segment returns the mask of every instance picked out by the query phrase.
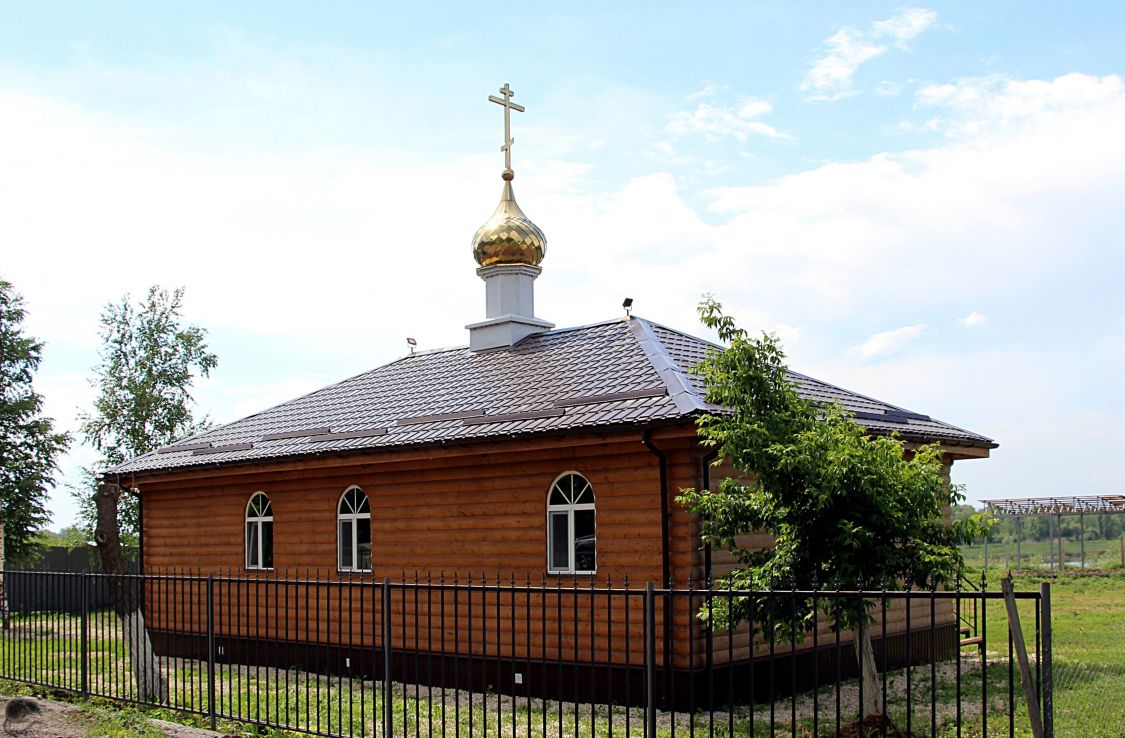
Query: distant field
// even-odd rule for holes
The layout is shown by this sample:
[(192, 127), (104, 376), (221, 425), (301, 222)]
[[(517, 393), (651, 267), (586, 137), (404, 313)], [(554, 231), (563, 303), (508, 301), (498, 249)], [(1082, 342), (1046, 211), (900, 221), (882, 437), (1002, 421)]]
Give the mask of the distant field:
[[(1028, 570), (1043, 571), (1049, 569), (1051, 553), (1047, 542), (1025, 542), (1020, 543), (1018, 560), (1016, 543), (989, 543), (988, 551), (989, 578), (1002, 575), (1010, 568), (1015, 571)], [(1085, 545), (1085, 568), (1102, 570), (1121, 568), (1119, 539), (1105, 540), (1086, 540)], [(1081, 546), (1079, 541), (1063, 540), (1063, 556), (1068, 570), (1081, 568)], [(974, 569), (983, 569), (985, 561), (985, 551), (983, 543), (971, 546), (963, 546), (961, 550), (967, 565)], [(1057, 541), (1054, 546), (1055, 567), (1059, 566)]]

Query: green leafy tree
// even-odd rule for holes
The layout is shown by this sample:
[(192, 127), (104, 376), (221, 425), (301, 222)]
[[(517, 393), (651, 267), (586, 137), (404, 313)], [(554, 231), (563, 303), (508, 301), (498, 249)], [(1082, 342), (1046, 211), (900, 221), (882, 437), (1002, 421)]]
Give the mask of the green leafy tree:
[[(101, 321), (102, 349), (94, 383), (99, 392), (92, 413), (83, 417), (81, 429), (86, 440), (103, 455), (99, 470), (126, 461), (203, 429), (208, 421), (194, 419), (191, 389), (196, 375), (207, 376), (217, 363), (217, 357), (207, 349), (204, 330), (182, 323), (182, 288), (170, 293), (153, 285), (144, 302), (135, 306), (128, 296), (104, 309)], [(90, 474), (96, 489), (81, 496), (86, 522), (96, 521), (93, 532), (104, 573), (114, 575), (123, 573), (122, 528), (135, 537), (139, 526), (135, 490), (123, 489), (117, 481)], [(161, 672), (145, 624), (140, 594), (132, 579), (111, 575), (106, 581), (127, 644), (138, 695), (159, 704), (167, 699), (168, 683)]]
[[(946, 482), (942, 451), (937, 444), (909, 448), (897, 437), (871, 435), (837, 404), (815, 405), (799, 397), (788, 377), (782, 348), (774, 335), (750, 336), (709, 297), (699, 307), (702, 323), (715, 330), (728, 349), (711, 353), (695, 370), (705, 381), (708, 400), (726, 409), (700, 419), (699, 432), (703, 443), (718, 450), (717, 463), (726, 462), (745, 476), (723, 479), (716, 489), (684, 489), (678, 501), (700, 517), (703, 542), (732, 551), (740, 566), (715, 585), (736, 590), (824, 586), (839, 581), (850, 587), (863, 582), (873, 587), (905, 581), (920, 583), (953, 583), (961, 563), (958, 546), (987, 527), (979, 515), (949, 523), (944, 508), (959, 501), (959, 491)], [(864, 714), (881, 713), (868, 625), (873, 602), (854, 598), (837, 609), (829, 598), (819, 598), (819, 615), (810, 598), (795, 605), (788, 598), (718, 599), (710, 616), (718, 628), (738, 623), (752, 613), (758, 628), (773, 627), (776, 638), (807, 634), (822, 617), (835, 629), (857, 630), (856, 648), (864, 685)], [(737, 537), (752, 531), (767, 531), (775, 537), (775, 546), (766, 550), (739, 547)]]
[(83, 548), (88, 545), (88, 539), (78, 526), (67, 526), (56, 532), (48, 530), (43, 530), (38, 533), (36, 543), (41, 547), (57, 547), (70, 549)]
[[(93, 493), (101, 470), (154, 450), (209, 426), (207, 418), (195, 419), (192, 386), (197, 376), (208, 376), (217, 363), (217, 356), (207, 350), (205, 330), (185, 323), (181, 314), (183, 289), (170, 292), (153, 285), (142, 303), (135, 305), (127, 294), (119, 303), (107, 305), (101, 317), (101, 352), (92, 385), (98, 390), (93, 412), (82, 416), (81, 430), (85, 440), (103, 456), (99, 463), (87, 471), (87, 485), (75, 491), (80, 503), (80, 517), (86, 534), (92, 536), (98, 519)], [(125, 542), (134, 542), (139, 531), (138, 507), (135, 495), (125, 493), (119, 501), (119, 522)]]
[[(45, 504), (57, 470), (57, 458), (68, 446), (68, 435), (55, 431), (52, 420), (42, 415), (43, 398), (34, 390), (33, 379), (41, 360), (42, 343), (24, 334), (23, 323), (25, 316), (22, 299), (9, 282), (0, 279), (0, 572), (7, 560), (24, 558), (35, 541), (35, 533), (49, 522), (50, 517)], [(0, 575), (0, 616), (4, 629), (8, 627), (7, 606), (2, 579)]]
[(955, 504), (951, 506), (951, 517), (954, 521), (958, 521), (968, 519), (977, 512), (976, 508), (969, 504)]

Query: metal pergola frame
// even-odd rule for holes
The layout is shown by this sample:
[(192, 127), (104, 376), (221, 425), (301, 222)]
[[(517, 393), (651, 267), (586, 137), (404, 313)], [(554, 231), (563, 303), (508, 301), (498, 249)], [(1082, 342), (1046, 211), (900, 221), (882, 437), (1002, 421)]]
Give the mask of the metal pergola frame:
[(1024, 517), (1050, 515), (1068, 515), (1090, 513), (1118, 514), (1125, 513), (1125, 493), (1104, 495), (1020, 498), (991, 500), (982, 501), (996, 517)]
[[(1015, 518), (1017, 568), (1022, 558), (1020, 547), (1021, 543), (1022, 517), (1048, 517), (1049, 558), (1051, 571), (1055, 572), (1055, 548), (1053, 542), (1061, 525), (1061, 516), (1079, 516), (1079, 532), (1081, 551), (1080, 567), (1084, 570), (1086, 566), (1084, 515), (1089, 514), (1101, 515), (1112, 514), (1125, 514), (1125, 494), (1105, 494), (1101, 495), (1036, 497), (981, 500), (992, 514), (1000, 518)], [(1058, 535), (1058, 557), (1060, 569), (1064, 564), (1062, 536)], [(988, 568), (988, 538), (985, 542), (985, 568)], [(1123, 539), (1123, 556), (1125, 560), (1125, 539)]]

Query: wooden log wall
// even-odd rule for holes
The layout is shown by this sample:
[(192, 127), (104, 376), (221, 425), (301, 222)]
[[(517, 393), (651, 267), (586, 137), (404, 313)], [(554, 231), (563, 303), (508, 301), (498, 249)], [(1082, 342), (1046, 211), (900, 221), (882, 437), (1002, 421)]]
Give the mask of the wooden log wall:
[[(218, 575), (213, 617), (219, 637), (283, 640), (367, 648), (382, 643), (382, 581), (412, 584), (392, 587), (392, 646), (468, 654), (509, 655), (639, 665), (643, 654), (643, 591), (645, 582), (664, 585), (660, 495), (665, 493), (670, 544), (668, 577), (674, 587), (701, 586), (707, 576), (697, 520), (673, 500), (683, 488), (703, 486), (702, 454), (691, 426), (652, 433), (651, 442), (667, 456), (667, 488), (661, 492), (658, 458), (643, 445), (640, 431), (332, 458), (166, 475), (138, 482), (144, 498), (144, 560), (147, 573)], [(592, 484), (596, 498), (597, 576), (557, 576), (546, 573), (546, 499), (552, 481), (568, 470), (583, 474)], [(372, 572), (352, 575), (336, 572), (336, 511), (341, 494), (353, 484), (367, 492), (372, 510)], [(172, 579), (150, 584), (145, 593), (153, 628), (180, 632), (205, 632), (207, 592), (201, 582)], [(699, 665), (708, 634), (696, 617), (699, 601), (676, 596), (669, 607), (657, 606), (658, 634), (670, 622), (670, 638), (657, 637), (658, 660), (669, 649), (677, 666)], [(274, 572), (257, 572), (244, 569), (244, 517), (247, 501), (259, 490), (270, 497), (274, 518)], [(714, 634), (715, 661), (748, 659), (752, 644), (745, 626), (730, 634)], [(712, 573), (721, 576), (734, 563), (727, 552), (711, 553)], [(888, 635), (904, 629), (905, 610), (888, 611)], [(929, 604), (917, 604), (911, 614), (913, 629), (928, 624)], [(590, 594), (590, 587), (623, 586), (627, 579), (631, 595)], [(747, 538), (747, 545), (771, 545), (770, 536)], [(951, 605), (940, 612), (938, 623), (952, 621)], [(722, 479), (724, 470), (711, 470), (712, 485)], [(439, 586), (443, 579), (460, 587), (443, 591)], [(766, 648), (759, 634), (754, 650)]]
[[(392, 616), (394, 644), (433, 644), (464, 653), (531, 652), (573, 656), (575, 649), (599, 662), (638, 663), (643, 651), (642, 596), (645, 582), (662, 582), (659, 465), (636, 433), (515, 443), (422, 453), (392, 452), (358, 458), (186, 474), (140, 482), (144, 503), (144, 559), (147, 573), (217, 573), (215, 623), (221, 635), (292, 639), (368, 646), (381, 640), (381, 594), (372, 582), (418, 580), (422, 589), (392, 587)], [(593, 485), (596, 503), (597, 572), (595, 576), (552, 575), (547, 573), (546, 502), (550, 486), (560, 473), (578, 471)], [(355, 484), (369, 496), (372, 513), (372, 573), (351, 575), (336, 572), (336, 511), (341, 494)], [(206, 623), (200, 584), (172, 579), (148, 587), (147, 595), (153, 627), (201, 633)], [(244, 517), (247, 501), (258, 491), (268, 494), (274, 515), (274, 572), (257, 572), (244, 569)], [(627, 580), (635, 594), (612, 597), (589, 594), (591, 585), (622, 587)], [(271, 579), (315, 578), (313, 585), (271, 583)], [(550, 589), (546, 595), (518, 591), (525, 585)], [(459, 590), (440, 592), (441, 577), (448, 584), (459, 583)], [(498, 579), (505, 586), (518, 585), (515, 592), (495, 590)], [(227, 577), (262, 581), (227, 582)], [(490, 587), (480, 590), (482, 576)]]

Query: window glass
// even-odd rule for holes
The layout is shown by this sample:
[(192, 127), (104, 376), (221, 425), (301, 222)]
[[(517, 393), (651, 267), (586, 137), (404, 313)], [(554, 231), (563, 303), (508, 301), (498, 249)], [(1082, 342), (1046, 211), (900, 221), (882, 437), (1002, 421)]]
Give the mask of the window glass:
[(371, 522), (369, 517), (356, 520), (357, 560), (356, 568), (362, 570), (371, 570)]
[(274, 564), (273, 559), (273, 524), (272, 520), (261, 522), (262, 558), (262, 566), (265, 568), (273, 568)]
[(550, 529), (550, 550), (551, 558), (549, 568), (553, 570), (569, 570), (569, 529), (568, 512), (557, 512), (550, 515), (551, 520)]
[(255, 521), (246, 523), (246, 537), (247, 555), (246, 559), (248, 568), (256, 568), (259, 566), (258, 557), (258, 535), (257, 537), (258, 525)]
[(339, 524), (340, 569), (350, 569), (353, 567), (352, 546), (352, 531), (353, 521), (349, 520), (343, 520)]
[(593, 508), (588, 510), (574, 510), (574, 544), (575, 548), (574, 567), (576, 571), (590, 572), (595, 570), (595, 516)]

